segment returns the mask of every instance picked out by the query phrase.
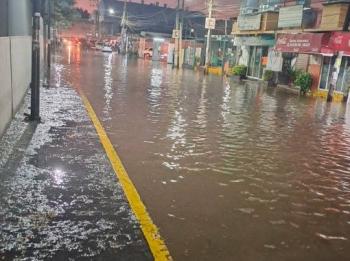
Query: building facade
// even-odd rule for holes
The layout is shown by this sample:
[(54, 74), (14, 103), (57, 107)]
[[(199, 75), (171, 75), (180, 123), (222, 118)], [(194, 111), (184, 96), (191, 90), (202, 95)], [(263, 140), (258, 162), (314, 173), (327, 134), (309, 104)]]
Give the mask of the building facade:
[[(277, 81), (282, 84), (290, 83), (291, 72), (298, 70), (309, 72), (312, 76), (313, 82), (311, 89), (314, 95), (327, 96), (331, 83), (335, 83), (335, 96), (340, 98), (348, 96), (350, 81), (350, 62), (348, 58), (349, 47), (349, 33), (343, 31), (348, 31), (349, 1), (297, 1), (293, 2), (248, 0), (242, 2), (240, 14), (234, 27), (232, 33), (237, 44), (240, 57), (237, 63), (248, 66), (247, 76), (258, 79), (262, 79), (264, 70), (274, 70), (278, 75)], [(268, 44), (261, 39), (269, 40)], [(254, 46), (252, 42), (259, 44)]]
[(22, 102), (23, 98), (29, 87), (31, 80), (31, 37), (32, 11), (31, 0), (2, 0), (0, 3), (0, 74), (1, 81), (0, 90), (0, 136), (1, 136)]

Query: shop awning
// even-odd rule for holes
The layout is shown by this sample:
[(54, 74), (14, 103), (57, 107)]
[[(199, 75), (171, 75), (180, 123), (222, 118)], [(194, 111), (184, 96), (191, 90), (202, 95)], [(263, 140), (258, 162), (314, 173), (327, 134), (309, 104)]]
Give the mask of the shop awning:
[[(320, 54), (322, 47), (327, 47), (330, 37), (330, 33), (299, 33), (295, 34), (279, 34), (277, 40), (275, 49), (280, 52), (297, 53), (311, 53)], [(327, 55), (331, 49), (327, 49)]]
[(322, 56), (326, 56), (330, 57), (335, 55), (335, 51), (332, 48), (328, 47), (322, 46), (320, 52), (320, 53)]

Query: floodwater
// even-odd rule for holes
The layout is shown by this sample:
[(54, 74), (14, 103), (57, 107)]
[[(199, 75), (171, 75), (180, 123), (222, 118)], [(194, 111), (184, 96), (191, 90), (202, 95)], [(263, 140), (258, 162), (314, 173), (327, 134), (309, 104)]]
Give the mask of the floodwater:
[(350, 110), (343, 104), (328, 104), (321, 100), (301, 98), (253, 85), (239, 85), (215, 76), (204, 77), (200, 72), (173, 70), (169, 65), (122, 57), (116, 54), (103, 54), (95, 52), (78, 52), (73, 50), (70, 56), (65, 52), (57, 59), (55, 81), (67, 82), (80, 89), (87, 95), (126, 167), (154, 221), (159, 227), (172, 255), (175, 260), (266, 260), (270, 261), (301, 260), (315, 261), (328, 260), (350, 260)]

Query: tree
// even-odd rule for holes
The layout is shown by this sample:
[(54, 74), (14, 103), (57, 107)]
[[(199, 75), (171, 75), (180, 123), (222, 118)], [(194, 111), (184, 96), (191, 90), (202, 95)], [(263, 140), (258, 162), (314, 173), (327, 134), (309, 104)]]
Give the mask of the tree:
[(57, 0), (55, 1), (54, 2), (54, 19), (57, 27), (65, 28), (71, 25), (73, 21), (79, 17), (79, 15), (75, 7), (75, 0)]

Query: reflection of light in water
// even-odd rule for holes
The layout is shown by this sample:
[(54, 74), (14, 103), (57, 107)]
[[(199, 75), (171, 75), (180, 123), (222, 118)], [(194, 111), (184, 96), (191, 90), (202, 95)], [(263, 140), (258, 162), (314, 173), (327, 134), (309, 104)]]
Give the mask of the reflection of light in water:
[(64, 68), (65, 67), (61, 64), (55, 64), (54, 68), (55, 72), (55, 75), (56, 87), (60, 87), (61, 86), (62, 76), (62, 72)]
[(80, 64), (81, 58), (81, 49), (79, 44), (76, 49), (76, 53), (75, 60), (76, 63)]
[(80, 64), (81, 60), (81, 50), (80, 45), (79, 45), (75, 47), (71, 45), (69, 45), (67, 46), (68, 54), (68, 64), (71, 64), (73, 62), (79, 64)]
[(175, 116), (169, 129), (167, 135), (167, 137), (174, 141), (173, 149), (174, 147), (174, 150), (176, 146), (174, 145), (179, 144), (183, 145), (187, 143), (186, 142), (185, 133), (186, 121), (181, 112), (184, 110), (182, 108), (178, 108), (180, 109), (175, 111)]
[(221, 108), (222, 108), (222, 112), (221, 113), (223, 118), (224, 124), (225, 126), (228, 122), (227, 121), (227, 117), (230, 113), (230, 106), (229, 106), (231, 98), (231, 91), (229, 83), (226, 83), (224, 88), (224, 92), (223, 101)]
[(106, 117), (109, 113), (111, 109), (111, 101), (113, 97), (113, 90), (112, 86), (113, 82), (112, 75), (112, 62), (113, 54), (109, 54), (106, 58), (105, 56), (104, 69), (104, 80), (105, 100), (105, 105), (104, 112), (106, 115)]
[(180, 164), (175, 162), (177, 161), (178, 162), (181, 158), (185, 157), (184, 153), (182, 149), (187, 146), (186, 135), (186, 127), (189, 125), (186, 123), (186, 119), (183, 116), (183, 108), (179, 108), (179, 109), (175, 111), (175, 114), (171, 124), (169, 127), (166, 137), (170, 139), (172, 143), (171, 149), (169, 153), (167, 153), (167, 159), (171, 162), (163, 162), (163, 165), (171, 169), (177, 168), (180, 167)]
[(162, 74), (163, 73), (162, 69), (156, 68), (152, 68), (151, 77), (151, 83), (149, 89), (148, 87), (149, 96), (148, 94), (148, 99), (150, 103), (151, 108), (150, 109), (151, 113), (154, 114), (156, 109), (159, 108), (161, 95)]
[(68, 45), (68, 64), (71, 64), (71, 53), (72, 49), (71, 45)]
[(63, 183), (64, 175), (65, 177), (65, 172), (62, 170), (57, 168), (57, 169), (54, 170), (53, 177), (56, 184), (59, 185)]
[(151, 86), (154, 87), (160, 87), (162, 82), (162, 69), (156, 68), (152, 68), (151, 79)]
[(198, 111), (198, 113), (196, 116), (198, 125), (203, 129), (207, 127), (207, 117), (206, 113), (207, 105), (207, 98), (205, 98), (207, 85), (207, 80), (205, 77), (203, 80), (201, 94)]

